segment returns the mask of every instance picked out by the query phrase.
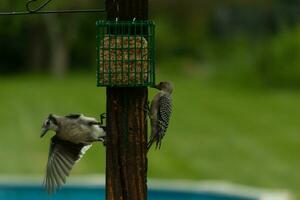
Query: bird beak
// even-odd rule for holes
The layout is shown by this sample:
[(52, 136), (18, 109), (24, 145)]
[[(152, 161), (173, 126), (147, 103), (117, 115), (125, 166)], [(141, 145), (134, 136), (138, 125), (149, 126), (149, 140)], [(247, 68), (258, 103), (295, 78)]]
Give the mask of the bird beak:
[(48, 129), (44, 128), (43, 127), (40, 135), (41, 138), (47, 133)]
[(161, 89), (159, 87), (159, 83), (158, 85), (154, 85), (154, 88), (159, 89)]

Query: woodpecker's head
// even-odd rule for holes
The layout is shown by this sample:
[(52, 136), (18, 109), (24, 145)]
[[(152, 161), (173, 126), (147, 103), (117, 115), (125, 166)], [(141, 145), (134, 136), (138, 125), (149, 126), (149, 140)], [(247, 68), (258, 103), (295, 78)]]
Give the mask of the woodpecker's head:
[(170, 94), (171, 94), (174, 88), (173, 84), (170, 82), (160, 82), (159, 84), (155, 85), (155, 88), (169, 93)]
[(56, 131), (58, 130), (58, 123), (56, 118), (51, 114), (50, 114), (47, 119), (43, 122), (42, 130), (40, 136), (41, 137), (43, 137), (47, 132), (47, 131), (51, 130)]

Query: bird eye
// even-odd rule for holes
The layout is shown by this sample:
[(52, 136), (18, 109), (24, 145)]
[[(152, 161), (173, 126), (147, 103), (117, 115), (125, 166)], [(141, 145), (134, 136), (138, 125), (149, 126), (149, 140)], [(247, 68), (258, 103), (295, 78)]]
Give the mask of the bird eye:
[(50, 125), (50, 121), (48, 121), (47, 120), (46, 125)]

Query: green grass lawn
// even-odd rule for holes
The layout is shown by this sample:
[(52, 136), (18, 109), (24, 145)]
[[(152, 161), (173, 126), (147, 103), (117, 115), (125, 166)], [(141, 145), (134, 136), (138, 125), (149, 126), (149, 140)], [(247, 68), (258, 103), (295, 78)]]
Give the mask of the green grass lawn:
[[(300, 160), (298, 155), (300, 144), (300, 91), (249, 89), (235, 88), (227, 86), (209, 84), (196, 78), (186, 77), (180, 77), (173, 75), (168, 76), (164, 74), (158, 79), (172, 79), (176, 86), (174, 93), (174, 111), (168, 132), (160, 151), (153, 150), (149, 154), (149, 177), (161, 178), (206, 180), (211, 179), (220, 179), (248, 185), (275, 188), (286, 188), (300, 196)], [(43, 174), (47, 158), (50, 133), (43, 141), (39, 137), (42, 122), (49, 113), (65, 114), (77, 112), (92, 116), (98, 117), (100, 113), (105, 111), (105, 90), (95, 87), (95, 77), (87, 75), (71, 75), (62, 81), (53, 78), (28, 76), (22, 77), (0, 77), (0, 129), (1, 133), (0, 146), (0, 174)], [(105, 151), (102, 145), (95, 145), (74, 169), (73, 174), (105, 173)], [(153, 96), (153, 89), (149, 96)]]

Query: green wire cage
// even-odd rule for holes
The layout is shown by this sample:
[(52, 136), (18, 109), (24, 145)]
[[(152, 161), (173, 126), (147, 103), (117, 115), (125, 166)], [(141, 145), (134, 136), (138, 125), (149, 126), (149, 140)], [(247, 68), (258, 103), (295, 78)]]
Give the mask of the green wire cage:
[(155, 44), (154, 40), (155, 36), (155, 24), (151, 21), (97, 21), (97, 67), (97, 86), (116, 87), (153, 86), (155, 83)]

